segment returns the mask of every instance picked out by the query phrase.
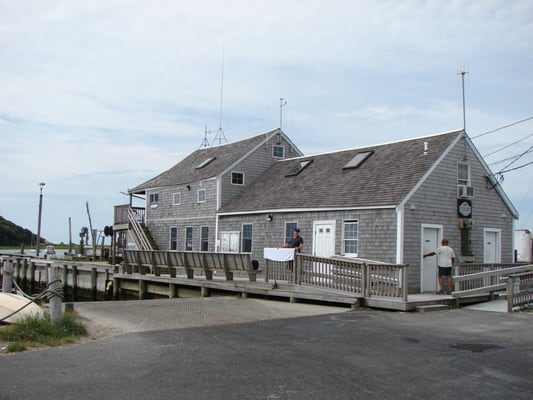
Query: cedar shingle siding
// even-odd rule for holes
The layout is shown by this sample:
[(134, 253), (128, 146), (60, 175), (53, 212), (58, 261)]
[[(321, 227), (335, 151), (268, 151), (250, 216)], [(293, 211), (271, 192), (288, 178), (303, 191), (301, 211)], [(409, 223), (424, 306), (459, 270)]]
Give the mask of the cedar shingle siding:
[[(423, 225), (442, 226), (442, 231), (459, 255), (461, 238), (457, 213), (457, 163), (466, 159), (470, 164), (471, 184), (474, 188), (471, 248), (476, 262), (484, 262), (484, 229), (499, 230), (501, 238), (501, 262), (512, 262), (512, 238), (513, 220), (519, 216), (500, 186), (493, 188), (486, 183), (490, 171), (471, 142), (462, 130), (386, 144), (309, 156), (304, 156), (281, 130), (277, 129), (239, 142), (197, 150), (169, 170), (129, 191), (146, 195), (159, 193), (158, 207), (147, 205), (146, 224), (161, 250), (169, 249), (171, 227), (178, 227), (178, 250), (184, 250), (186, 227), (193, 227), (193, 250), (200, 251), (201, 226), (209, 226), (209, 251), (215, 251), (221, 232), (240, 232), (242, 241), (242, 224), (252, 224), (252, 257), (262, 263), (263, 247), (278, 247), (284, 242), (286, 221), (297, 223), (305, 242), (304, 253), (314, 252), (313, 224), (318, 221), (331, 221), (335, 231), (335, 254), (342, 255), (343, 221), (358, 221), (358, 257), (374, 260), (409, 264), (409, 286), (411, 291), (420, 291), (420, 269)], [(344, 168), (356, 155), (363, 152), (371, 153), (357, 168)], [(272, 145), (285, 146), (285, 160), (272, 157)], [(244, 185), (231, 184), (232, 171), (244, 174)], [(205, 203), (196, 203), (197, 191), (200, 187), (206, 189), (207, 199)], [(181, 205), (173, 205), (173, 192), (181, 192)], [(195, 168), (209, 158), (214, 159), (202, 168)]]

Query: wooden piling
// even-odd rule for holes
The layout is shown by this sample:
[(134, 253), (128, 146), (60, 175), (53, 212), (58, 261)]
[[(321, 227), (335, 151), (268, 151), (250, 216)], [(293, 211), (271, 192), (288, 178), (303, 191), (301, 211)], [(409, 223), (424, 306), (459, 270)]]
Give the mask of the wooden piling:
[(72, 268), (72, 299), (74, 302), (78, 300), (78, 273), (77, 266), (73, 265)]
[(95, 267), (91, 268), (91, 297), (92, 301), (96, 301), (97, 299), (97, 269), (98, 268)]
[(59, 267), (49, 267), (49, 277), (50, 279), (49, 288), (53, 294), (50, 298), (49, 304), (50, 310), (50, 318), (52, 322), (59, 322), (62, 318), (62, 301), (61, 297), (59, 293), (62, 287), (62, 284), (60, 278), (60, 274)]
[(4, 260), (3, 263), (3, 275), (2, 288), (2, 292), (6, 293), (10, 293), (12, 292), (13, 270), (13, 261), (8, 260)]

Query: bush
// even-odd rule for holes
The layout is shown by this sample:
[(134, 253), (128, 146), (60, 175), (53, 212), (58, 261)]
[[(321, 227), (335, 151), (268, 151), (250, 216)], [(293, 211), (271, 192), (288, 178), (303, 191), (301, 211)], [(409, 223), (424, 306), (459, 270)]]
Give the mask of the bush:
[(57, 346), (65, 344), (74, 343), (82, 337), (87, 336), (87, 331), (84, 325), (79, 322), (75, 313), (64, 313), (62, 320), (53, 323), (48, 316), (40, 319), (35, 317), (28, 317), (17, 323), (0, 330), (0, 338), (10, 343), (7, 348), (8, 352), (24, 351), (27, 347), (50, 346)]

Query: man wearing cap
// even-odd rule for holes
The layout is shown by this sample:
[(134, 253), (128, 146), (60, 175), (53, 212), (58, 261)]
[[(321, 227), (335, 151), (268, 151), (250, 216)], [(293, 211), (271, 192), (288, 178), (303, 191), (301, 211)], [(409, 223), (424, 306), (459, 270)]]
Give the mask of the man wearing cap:
[(294, 248), (296, 252), (300, 252), (303, 247), (303, 239), (300, 235), (300, 230), (299, 228), (295, 228), (293, 232), (293, 238), (282, 246), (284, 248)]

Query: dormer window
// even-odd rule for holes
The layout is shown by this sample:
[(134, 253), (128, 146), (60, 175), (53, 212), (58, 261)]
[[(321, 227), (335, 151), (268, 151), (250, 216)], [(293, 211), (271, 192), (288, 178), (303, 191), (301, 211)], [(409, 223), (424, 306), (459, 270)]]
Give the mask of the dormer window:
[(280, 145), (275, 145), (273, 146), (272, 147), (272, 156), (275, 158), (284, 158), (284, 146)]

